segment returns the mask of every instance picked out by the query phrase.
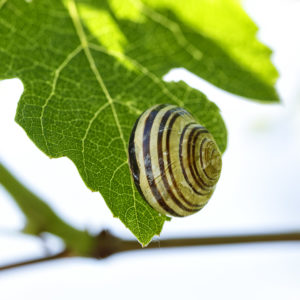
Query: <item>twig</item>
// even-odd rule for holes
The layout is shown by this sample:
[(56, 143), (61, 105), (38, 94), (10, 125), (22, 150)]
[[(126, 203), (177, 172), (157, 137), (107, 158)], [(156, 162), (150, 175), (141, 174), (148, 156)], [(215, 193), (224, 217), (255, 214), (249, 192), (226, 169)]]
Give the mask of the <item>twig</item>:
[[(127, 251), (144, 250), (138, 242), (134, 241), (121, 239), (113, 235), (109, 231), (104, 230), (97, 236), (93, 236), (86, 232), (80, 231), (74, 228), (65, 222), (42, 200), (23, 185), (0, 163), (0, 182), (14, 198), (16, 202), (24, 213), (27, 218), (27, 233), (38, 235), (43, 232), (49, 232), (63, 239), (67, 249), (55, 255), (16, 263), (0, 267), (0, 271), (11, 269), (19, 267), (67, 257), (80, 257), (105, 258), (114, 254)], [(255, 235), (223, 236), (188, 238), (181, 238), (160, 240), (159, 243), (152, 242), (146, 249), (200, 246), (219, 245), (243, 243), (266, 242), (300, 241), (300, 231), (294, 232)]]
[[(293, 241), (300, 242), (300, 232), (277, 233), (256, 235), (224, 236), (207, 237), (187, 238), (181, 238), (160, 240), (159, 243), (152, 242), (147, 248), (142, 248), (137, 241), (123, 240), (113, 235), (108, 230), (103, 230), (98, 237), (98, 246), (95, 252), (89, 257), (101, 259), (105, 258), (117, 253), (128, 251), (146, 251), (149, 249), (157, 249), (164, 248), (205, 246), (233, 244), (252, 243), (281, 242)], [(55, 255), (7, 265), (0, 267), (0, 271), (11, 269), (53, 260), (70, 257), (81, 257), (67, 250), (65, 250)]]
[(24, 266), (40, 263), (48, 261), (55, 260), (62, 258), (70, 257), (72, 256), (68, 250), (64, 250), (64, 251), (54, 255), (36, 259), (29, 260), (21, 262), (0, 266), (0, 271), (8, 270)]
[[(166, 239), (162, 240), (158, 243), (153, 242), (148, 245), (144, 250), (162, 248), (187, 247), (203, 246), (224, 245), (231, 244), (254, 243), (280, 242), (295, 241), (300, 242), (300, 232), (288, 232), (284, 233), (260, 234), (246, 235), (224, 236), (205, 237), (185, 238)], [(100, 243), (103, 245), (100, 249), (101, 251), (99, 256), (104, 257), (108, 256), (114, 253), (127, 251), (138, 250), (143, 250), (139, 244), (135, 241), (123, 240), (119, 239), (111, 234), (107, 231), (102, 231), (101, 235), (106, 237), (101, 238), (102, 242)], [(112, 252), (112, 247), (109, 247), (109, 245), (117, 245)], [(116, 240), (112, 243), (111, 240)]]

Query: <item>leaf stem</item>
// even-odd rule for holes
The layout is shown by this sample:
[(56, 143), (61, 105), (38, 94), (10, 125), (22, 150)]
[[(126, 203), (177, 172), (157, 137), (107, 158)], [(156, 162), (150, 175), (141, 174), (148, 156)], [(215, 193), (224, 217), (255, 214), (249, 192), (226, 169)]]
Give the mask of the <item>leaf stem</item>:
[(8, 191), (24, 214), (27, 219), (27, 224), (24, 230), (24, 232), (29, 234), (38, 235), (43, 232), (49, 232), (62, 238), (66, 245), (66, 247), (81, 256), (89, 256), (97, 241), (96, 238), (83, 231), (77, 230), (65, 222), (39, 197), (29, 190), (14, 177), (0, 162), (0, 184)]
[(69, 257), (80, 257), (105, 258), (114, 254), (127, 251), (133, 251), (137, 250), (142, 251), (149, 249), (199, 246), (222, 245), (244, 243), (300, 241), (300, 231), (282, 233), (262, 234), (244, 235), (222, 236), (206, 237), (184, 238), (180, 238), (160, 240), (159, 243), (152, 242), (145, 250), (137, 241), (120, 239), (112, 234), (108, 231), (104, 230), (97, 236), (93, 236), (86, 232), (77, 230), (66, 223), (42, 200), (18, 181), (0, 162), (0, 182), (12, 196), (27, 218), (27, 224), (25, 232), (31, 234), (38, 235), (43, 232), (49, 232), (62, 238), (66, 245), (65, 250), (57, 254), (41, 258), (15, 263), (0, 267), (0, 271), (62, 258)]

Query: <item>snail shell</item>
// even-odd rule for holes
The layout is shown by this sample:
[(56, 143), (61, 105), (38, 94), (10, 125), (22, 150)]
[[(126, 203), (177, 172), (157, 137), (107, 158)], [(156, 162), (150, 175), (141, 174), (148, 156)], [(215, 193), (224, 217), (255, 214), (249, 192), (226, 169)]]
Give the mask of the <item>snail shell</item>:
[(143, 112), (134, 125), (129, 142), (129, 162), (132, 175), (137, 188), (145, 200), (156, 210), (162, 214), (180, 217), (190, 215), (198, 211), (207, 203), (213, 192), (220, 175), (222, 163), (221, 154), (214, 139), (205, 127), (199, 125), (191, 115), (185, 109), (171, 105), (162, 104), (154, 106)]

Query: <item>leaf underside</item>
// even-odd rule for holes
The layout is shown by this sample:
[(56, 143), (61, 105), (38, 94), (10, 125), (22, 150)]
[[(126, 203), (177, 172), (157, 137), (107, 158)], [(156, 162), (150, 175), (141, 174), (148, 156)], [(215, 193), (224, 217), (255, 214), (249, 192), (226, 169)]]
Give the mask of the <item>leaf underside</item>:
[(270, 50), (256, 40), (255, 36), (257, 29), (240, 7), (237, 1), (225, 0), (212, 1), (204, 0), (174, 1), (170, 0), (148, 1), (131, 0), (81, 1), (35, 0), (28, 2), (21, 0), (1, 0), (0, 5), (0, 79), (19, 77), (24, 85), (24, 92), (19, 102), (16, 119), (36, 145), (50, 157), (68, 157), (75, 163), (83, 180), (91, 190), (100, 192), (113, 214), (125, 224), (143, 245), (149, 244), (153, 236), (160, 233), (166, 217), (158, 214), (139, 196), (129, 173), (127, 149), (131, 129), (138, 116), (146, 109), (158, 103), (168, 103), (184, 107), (212, 133), (221, 151), (225, 152), (227, 136), (226, 129), (217, 107), (200, 92), (181, 82), (164, 82), (161, 77), (174, 67), (184, 67), (219, 87), (231, 92), (256, 100), (273, 102), (279, 100), (273, 87), (278, 74), (270, 62)]

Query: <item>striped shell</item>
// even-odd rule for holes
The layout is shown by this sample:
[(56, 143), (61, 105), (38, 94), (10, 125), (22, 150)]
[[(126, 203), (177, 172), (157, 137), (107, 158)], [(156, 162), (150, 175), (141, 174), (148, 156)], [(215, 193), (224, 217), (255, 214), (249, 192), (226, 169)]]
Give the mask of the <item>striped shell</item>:
[(132, 175), (138, 190), (145, 200), (156, 210), (162, 214), (180, 217), (190, 215), (198, 211), (207, 203), (213, 192), (220, 175), (222, 162), (221, 161), (221, 154), (216, 143), (211, 135), (206, 128), (198, 124), (192, 116), (187, 111), (182, 108), (171, 105), (157, 105), (145, 111), (136, 122), (132, 131), (129, 143), (129, 162)]

